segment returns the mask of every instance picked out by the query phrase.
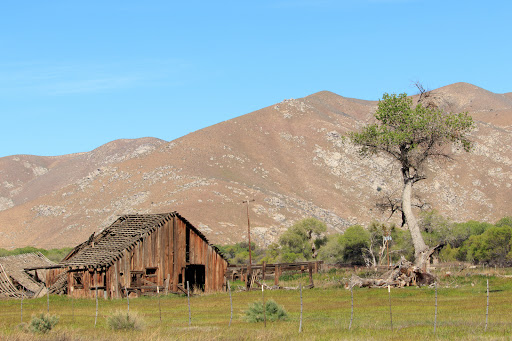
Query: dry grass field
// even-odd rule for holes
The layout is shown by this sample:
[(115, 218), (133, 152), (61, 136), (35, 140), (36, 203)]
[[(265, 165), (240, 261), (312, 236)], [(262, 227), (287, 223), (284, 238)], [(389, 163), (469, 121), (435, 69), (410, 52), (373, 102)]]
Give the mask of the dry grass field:
[[(88, 299), (71, 299), (59, 296), (50, 296), (50, 314), (59, 316), (59, 321), (55, 328), (46, 334), (33, 334), (20, 328), (21, 317), (21, 300), (0, 300), (0, 339), (5, 340), (163, 340), (348, 340), (423, 340), (427, 339), (508, 340), (512, 338), (512, 284), (509, 270), (461, 271), (449, 277), (441, 276), (437, 292), (438, 298), (437, 327), (434, 335), (435, 309), (435, 289), (411, 287), (392, 290), (389, 296), (388, 289), (353, 289), (354, 311), (352, 326), (349, 330), (351, 311), (351, 291), (345, 289), (342, 282), (348, 278), (349, 273), (340, 270), (316, 275), (316, 289), (303, 290), (303, 331), (299, 334), (300, 299), (298, 290), (277, 290), (264, 292), (265, 300), (272, 299), (285, 308), (289, 316), (289, 320), (264, 324), (245, 322), (244, 313), (250, 303), (263, 299), (261, 291), (243, 292), (237, 290), (237, 282), (233, 286), (233, 319), (230, 327), (230, 303), (228, 293), (192, 296), (190, 300), (191, 312), (191, 326), (189, 322), (187, 297), (173, 295), (130, 299), (130, 312), (136, 312), (145, 325), (140, 331), (114, 331), (107, 325), (107, 318), (117, 311), (127, 311), (127, 300), (99, 300), (97, 324), (95, 327), (96, 301)], [(36, 314), (47, 311), (47, 297), (23, 301), (23, 321), (28, 322)], [(293, 286), (307, 279), (290, 276), (286, 285)], [(486, 331), (487, 279), (490, 286), (488, 322)], [(390, 314), (390, 297), (391, 304), (392, 330)]]

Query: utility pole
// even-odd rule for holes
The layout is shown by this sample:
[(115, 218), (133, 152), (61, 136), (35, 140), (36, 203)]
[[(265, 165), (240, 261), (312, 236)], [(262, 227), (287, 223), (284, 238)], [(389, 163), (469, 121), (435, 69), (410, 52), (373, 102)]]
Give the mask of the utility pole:
[(249, 289), (251, 285), (252, 277), (252, 263), (251, 242), (250, 222), (249, 213), (249, 202), (254, 202), (255, 200), (256, 199), (252, 199), (250, 200), (245, 200), (242, 202), (247, 204), (247, 213), (248, 233), (248, 243), (249, 257), (249, 261), (247, 269), (247, 275), (246, 288)]

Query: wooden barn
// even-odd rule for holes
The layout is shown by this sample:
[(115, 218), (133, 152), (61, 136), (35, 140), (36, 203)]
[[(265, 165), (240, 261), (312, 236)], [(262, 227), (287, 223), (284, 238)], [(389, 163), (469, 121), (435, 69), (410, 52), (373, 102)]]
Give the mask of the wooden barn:
[[(66, 271), (67, 281), (61, 281), (66, 287), (67, 294), (76, 297), (94, 297), (97, 293), (100, 297), (117, 298), (124, 297), (127, 293), (133, 297), (158, 292), (186, 292), (187, 280), (191, 289), (209, 292), (223, 290), (225, 286), (225, 275), (228, 263), (216, 247), (210, 244), (202, 233), (176, 212), (161, 214), (148, 214), (126, 215), (119, 218), (110, 226), (97, 235), (93, 236), (70, 252), (60, 264)], [(53, 279), (48, 284), (59, 281), (57, 270)]]

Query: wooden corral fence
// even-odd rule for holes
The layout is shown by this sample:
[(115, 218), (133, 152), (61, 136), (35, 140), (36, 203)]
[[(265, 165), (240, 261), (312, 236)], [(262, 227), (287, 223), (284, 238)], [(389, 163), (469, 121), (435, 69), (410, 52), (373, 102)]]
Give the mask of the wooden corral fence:
[(239, 279), (246, 283), (246, 287), (250, 288), (256, 285), (261, 287), (262, 283), (258, 281), (263, 281), (273, 277), (274, 281), (274, 287), (279, 287), (279, 277), (285, 272), (295, 272), (303, 274), (306, 272), (309, 274), (310, 285), (311, 289), (314, 285), (312, 275), (322, 269), (323, 261), (315, 261), (313, 262), (278, 263), (268, 264), (264, 262), (261, 264), (253, 264), (249, 267), (247, 264), (239, 265), (228, 265), (226, 272), (226, 277), (232, 281)]

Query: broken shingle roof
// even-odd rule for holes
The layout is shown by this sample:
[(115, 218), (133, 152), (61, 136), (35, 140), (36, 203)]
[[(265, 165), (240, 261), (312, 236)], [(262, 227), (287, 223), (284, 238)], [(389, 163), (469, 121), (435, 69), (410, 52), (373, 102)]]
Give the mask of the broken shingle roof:
[(186, 223), (189, 227), (207, 243), (209, 243), (205, 236), (185, 219), (176, 212), (171, 213), (155, 214), (140, 214), (126, 215), (119, 218), (111, 225), (96, 236), (91, 236), (89, 240), (77, 246), (60, 264), (66, 266), (80, 268), (91, 268), (108, 267), (121, 257), (124, 250), (131, 250), (139, 241), (176, 216)]
[(16, 293), (14, 283), (19, 283), (25, 290), (27, 294), (31, 295), (39, 293), (44, 285), (44, 284), (38, 282), (31, 277), (25, 269), (38, 267), (41, 268), (50, 267), (56, 265), (39, 252), (34, 253), (29, 253), (10, 256), (0, 257), (0, 295), (11, 297), (21, 297), (21, 293)]

